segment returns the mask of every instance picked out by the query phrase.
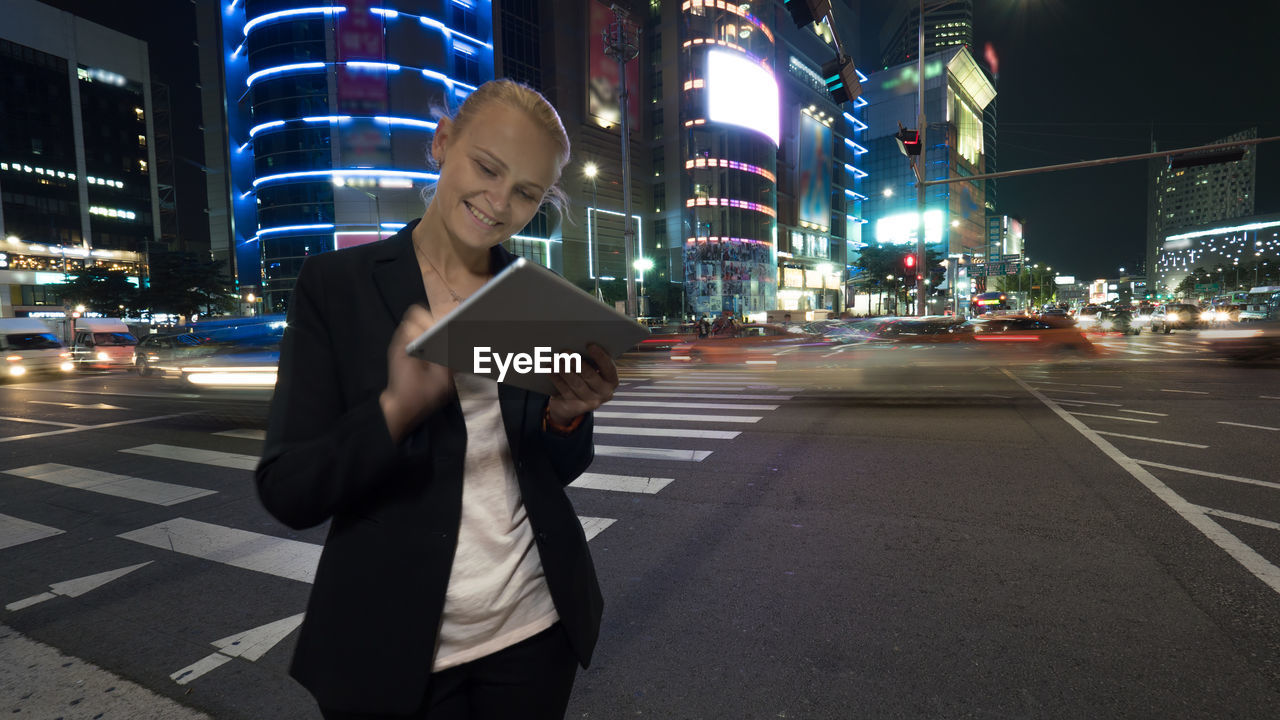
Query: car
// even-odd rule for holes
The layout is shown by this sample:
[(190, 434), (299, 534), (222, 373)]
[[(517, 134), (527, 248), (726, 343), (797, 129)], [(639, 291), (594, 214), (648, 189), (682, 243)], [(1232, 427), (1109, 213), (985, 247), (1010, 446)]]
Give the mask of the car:
[(1252, 362), (1280, 360), (1280, 320), (1261, 320), (1243, 324), (1237, 327), (1202, 330), (1198, 335), (1198, 341), (1214, 353), (1236, 362)]
[(1100, 305), (1091, 304), (1085, 306), (1080, 309), (1076, 316), (1076, 324), (1084, 328), (1092, 329), (1099, 323), (1101, 315), (1105, 314), (1107, 307)]
[(1105, 332), (1112, 332), (1126, 335), (1131, 334), (1138, 335), (1141, 331), (1141, 326), (1130, 310), (1126, 309), (1108, 311), (1100, 315), (1097, 327)]
[(785, 326), (774, 324), (751, 324), (740, 326), (731, 336), (696, 338), (690, 341), (677, 344), (670, 350), (670, 359), (676, 362), (730, 364), (777, 365), (777, 354), (784, 351), (809, 347), (828, 347), (834, 343), (820, 336), (803, 333), (792, 332)]
[(1186, 303), (1166, 303), (1157, 306), (1151, 317), (1151, 333), (1162, 332), (1166, 335), (1175, 329), (1187, 330), (1199, 328), (1201, 324), (1200, 316), (1202, 311), (1196, 306)]
[(203, 337), (190, 333), (164, 335), (160, 334), (144, 337), (134, 349), (133, 362), (135, 372), (140, 376), (150, 376), (180, 373), (179, 367), (182, 361), (210, 354), (213, 350)]
[(696, 324), (690, 323), (656, 326), (650, 326), (650, 336), (641, 340), (635, 347), (634, 351), (642, 352), (663, 351), (670, 351), (675, 345), (696, 339), (698, 330)]
[(988, 318), (976, 318), (967, 322), (973, 341), (993, 347), (997, 346), (1016, 347), (1056, 353), (1070, 353), (1090, 355), (1097, 354), (1097, 350), (1078, 326), (1063, 318), (1046, 317), (996, 316)]
[(4, 358), (4, 377), (14, 378), (41, 373), (65, 373), (74, 369), (70, 354), (51, 329), (37, 318), (0, 318), (0, 351)]

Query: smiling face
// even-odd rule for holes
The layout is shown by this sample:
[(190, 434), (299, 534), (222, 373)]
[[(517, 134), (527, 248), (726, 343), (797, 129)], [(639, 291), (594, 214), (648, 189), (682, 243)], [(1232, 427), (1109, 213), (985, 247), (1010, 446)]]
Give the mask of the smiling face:
[(538, 211), (547, 192), (559, 178), (561, 166), (560, 153), (553, 139), (524, 112), (500, 102), (489, 102), (461, 128), (447, 119), (441, 121), (432, 144), (432, 155), (440, 165), (440, 175), (427, 217), (438, 230), (443, 230), (457, 251), (484, 250), (503, 242), (526, 225)]

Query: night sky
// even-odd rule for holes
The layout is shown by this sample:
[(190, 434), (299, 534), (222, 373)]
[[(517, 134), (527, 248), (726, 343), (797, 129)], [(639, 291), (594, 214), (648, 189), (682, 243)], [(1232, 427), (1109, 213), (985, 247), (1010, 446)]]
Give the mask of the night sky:
[[(1280, 135), (1280, 51), (1275, 50), (1274, 33), (1280, 26), (1280, 0), (1234, 0), (1216, 5), (1199, 0), (975, 0), (975, 55), (990, 41), (999, 55), (999, 170), (1007, 170), (1148, 152), (1153, 135), (1161, 150), (1197, 145), (1256, 125), (1259, 137)], [(1000, 180), (999, 211), (1025, 219), (1028, 256), (1081, 279), (1118, 276), (1120, 266), (1131, 269), (1146, 257), (1147, 163), (1135, 162), (1114, 166)], [(194, 36), (192, 4), (179, 0), (134, 0), (105, 3), (98, 0), (43, 0), (49, 4), (150, 41), (152, 69), (172, 85), (182, 232), (208, 238), (203, 213), (203, 180), (196, 165), (202, 157)], [(858, 39), (847, 39), (861, 68), (878, 68), (880, 27), (898, 7), (915, 4), (910, 0), (863, 0), (864, 26)], [(1259, 146), (1255, 213), (1280, 212), (1280, 143)]]
[[(1280, 1), (1244, 0), (1219, 4), (1181, 0), (975, 0), (975, 56), (990, 41), (999, 55), (998, 102), (998, 162), (1000, 171), (1149, 152), (1153, 135), (1160, 150), (1199, 145), (1256, 125), (1259, 137), (1280, 135), (1280, 52), (1275, 51), (1274, 32), (1280, 25)], [(1146, 256), (1148, 165), (1141, 161), (1100, 168), (1067, 171), (1000, 180), (998, 211), (1025, 219), (1028, 257), (1080, 280), (1117, 276), (1122, 265), (1131, 271)], [(1280, 141), (1259, 146), (1254, 213), (1280, 212), (1280, 145)], [(863, 39), (879, 36), (868, 31), (893, 9), (916, 4), (908, 0), (865, 0)], [(876, 70), (879, 50), (859, 54)]]

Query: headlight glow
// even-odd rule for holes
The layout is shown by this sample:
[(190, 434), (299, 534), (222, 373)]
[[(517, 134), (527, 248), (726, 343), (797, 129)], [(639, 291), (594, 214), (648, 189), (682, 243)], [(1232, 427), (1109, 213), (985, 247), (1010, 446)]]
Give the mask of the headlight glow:
[(1173, 322), (1178, 321), (1178, 315), (1175, 313), (1168, 313), (1165, 317), (1166, 321)]
[(111, 360), (110, 355), (104, 351), (101, 351), (96, 354), (96, 360), (106, 362)]
[(65, 372), (69, 372), (74, 370), (74, 364), (69, 361), (65, 361), (60, 364), (60, 369)]
[(9, 367), (9, 375), (16, 377), (25, 374), (26, 370), (23, 366), (19, 365), (13, 365)]
[(1101, 327), (1105, 329), (1111, 329), (1114, 324), (1111, 320), (1103, 320), (1101, 323)]

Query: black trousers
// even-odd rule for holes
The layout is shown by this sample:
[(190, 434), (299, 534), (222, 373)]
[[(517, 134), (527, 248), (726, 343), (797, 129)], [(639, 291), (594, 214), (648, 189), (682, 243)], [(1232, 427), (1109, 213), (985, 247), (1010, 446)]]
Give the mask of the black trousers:
[(456, 720), (562, 720), (566, 711), (578, 664), (562, 625), (558, 622), (550, 628), (517, 644), (482, 658), (432, 674), (422, 706), (411, 716), (399, 716), (341, 713), (320, 709), (325, 720)]

